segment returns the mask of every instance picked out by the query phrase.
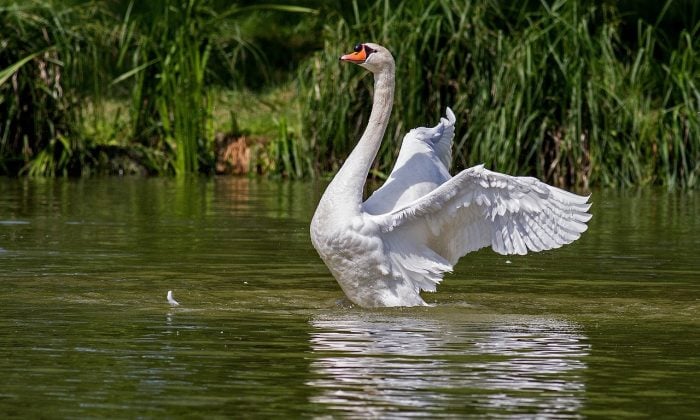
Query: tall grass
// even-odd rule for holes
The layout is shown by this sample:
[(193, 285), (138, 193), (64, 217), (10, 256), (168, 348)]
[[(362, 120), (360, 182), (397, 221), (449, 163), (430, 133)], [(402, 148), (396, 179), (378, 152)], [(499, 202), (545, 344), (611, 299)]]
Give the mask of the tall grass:
[(89, 3), (79, 7), (68, 7), (56, 8), (45, 2), (29, 0), (21, 3), (13, 3), (0, 6), (0, 21), (2, 28), (0, 39), (0, 173), (15, 173), (22, 172), (34, 175), (52, 175), (58, 173), (80, 173), (90, 157), (84, 151), (85, 145), (79, 134), (79, 128), (82, 123), (82, 112), (86, 91), (78, 86), (90, 85), (93, 73), (83, 56), (89, 57), (96, 52), (89, 40), (93, 28), (85, 23), (101, 19), (100, 11)]
[(0, 173), (40, 175), (83, 174), (107, 167), (109, 171), (117, 166), (135, 168), (137, 172), (186, 174), (212, 171), (214, 159), (213, 91), (220, 87), (232, 88), (242, 61), (250, 68), (263, 66), (264, 54), (246, 39), (240, 24), (243, 17), (259, 11), (309, 13), (312, 9), (297, 6), (269, 5), (241, 6), (237, 3), (202, 0), (107, 1), (11, 0), (0, 4)]
[(148, 13), (132, 15), (134, 2), (130, 3), (124, 16), (119, 36), (120, 44), (119, 63), (122, 67), (128, 61), (127, 71), (115, 79), (114, 84), (133, 78), (131, 111), (132, 137), (153, 150), (160, 151), (159, 158), (150, 165), (156, 172), (184, 174), (198, 172), (200, 164), (211, 167), (213, 160), (213, 145), (214, 135), (211, 131), (211, 89), (205, 85), (205, 75), (211, 47), (210, 34), (207, 27), (213, 11), (205, 7), (205, 2), (198, 0), (179, 1), (175, 0), (152, 1)]
[[(412, 127), (434, 123), (449, 104), (456, 110), (459, 122), (453, 157), (457, 169), (482, 162), (495, 169), (517, 174), (532, 174), (560, 185), (655, 185), (695, 187), (700, 173), (700, 24), (693, 20), (671, 37), (663, 14), (681, 16), (679, 2), (667, 2), (656, 19), (632, 20), (618, 9), (623, 2), (547, 0), (512, 3), (493, 0), (397, 0), (341, 2), (304, 1), (324, 7), (325, 14), (305, 24), (307, 33), (297, 36), (296, 20), (271, 19), (271, 12), (311, 12), (306, 7), (256, 4), (245, 6), (212, 0), (113, 0), (8, 0), (0, 3), (0, 174), (67, 175), (128, 170), (161, 174), (210, 172), (214, 162), (215, 98), (221, 88), (232, 89), (254, 76), (258, 88), (272, 72), (276, 80), (317, 42), (321, 50), (302, 63), (297, 73), (302, 119), (271, 115), (263, 118), (276, 132), (258, 147), (265, 147), (266, 171), (283, 176), (300, 177), (336, 171), (359, 137), (370, 112), (372, 81), (366, 71), (337, 63), (337, 56), (359, 41), (378, 41), (393, 50), (397, 63), (398, 77), (395, 111), (372, 174), (379, 179), (389, 173), (403, 135)], [(292, 24), (255, 46), (249, 35), (275, 31), (277, 22)], [(320, 37), (313, 32), (319, 19), (326, 23)]]
[(124, 16), (120, 32), (119, 64), (128, 63), (126, 72), (114, 79), (114, 83), (133, 82), (131, 111), (132, 135), (151, 150), (160, 151), (160, 159), (151, 165), (160, 173), (174, 172), (179, 175), (200, 172), (212, 172), (214, 164), (213, 91), (215, 87), (213, 80), (223, 75), (211, 73), (209, 63), (214, 58), (220, 73), (233, 79), (242, 59), (262, 65), (264, 59), (261, 53), (242, 36), (237, 17), (258, 10), (272, 10), (285, 12), (308, 13), (311, 9), (300, 7), (277, 5), (265, 5), (242, 7), (237, 4), (218, 6), (217, 2), (205, 0), (158, 0), (149, 2), (147, 9), (137, 13), (131, 13), (137, 3), (132, 0)]
[(667, 45), (665, 36), (654, 24), (637, 21), (637, 42), (621, 42), (622, 19), (614, 4), (560, 0), (513, 8), (494, 0), (457, 1), (439, 0), (391, 2), (387, 0), (362, 9), (356, 5), (354, 17), (333, 19), (324, 29), (325, 48), (301, 68), (299, 82), (304, 111), (303, 138), (314, 153), (315, 172), (335, 171), (360, 135), (370, 109), (371, 77), (366, 71), (337, 63), (337, 56), (358, 41), (375, 41), (391, 49), (397, 62), (397, 85), (395, 110), (373, 171), (379, 178), (389, 173), (404, 133), (414, 126), (433, 124), (448, 104), (457, 112), (458, 124), (453, 157), (457, 169), (483, 162), (493, 169), (515, 174), (532, 174), (558, 185), (590, 186), (633, 185), (697, 186), (700, 169), (700, 55), (700, 24), (681, 30), (678, 45)]

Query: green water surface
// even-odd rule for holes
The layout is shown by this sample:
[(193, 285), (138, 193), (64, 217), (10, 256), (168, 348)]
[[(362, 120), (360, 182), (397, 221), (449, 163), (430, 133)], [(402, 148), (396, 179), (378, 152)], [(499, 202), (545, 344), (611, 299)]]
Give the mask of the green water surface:
[[(689, 418), (700, 414), (700, 195), (691, 193), (594, 191), (590, 229), (577, 243), (554, 251), (524, 256), (500, 256), (487, 249), (465, 256), (435, 293), (424, 296), (433, 307), (366, 310), (350, 306), (309, 243), (308, 224), (323, 186), (309, 183), (280, 183), (243, 179), (151, 179), (21, 180), (0, 178), (0, 415), (6, 417), (83, 418), (89, 417), (168, 418), (182, 417), (273, 418), (302, 417), (404, 418), (409, 417), (619, 417)], [(164, 296), (170, 289), (182, 305), (170, 308)]]

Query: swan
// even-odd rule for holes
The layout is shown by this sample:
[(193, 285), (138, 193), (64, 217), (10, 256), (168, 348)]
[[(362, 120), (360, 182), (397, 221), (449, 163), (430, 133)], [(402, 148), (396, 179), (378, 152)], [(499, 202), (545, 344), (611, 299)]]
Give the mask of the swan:
[(415, 128), (405, 135), (393, 170), (383, 185), (363, 202), (363, 190), (370, 167), (379, 149), (393, 106), (395, 61), (387, 49), (373, 42), (355, 45), (354, 52), (341, 56), (340, 60), (362, 66), (374, 75), (373, 105), (366, 128), (360, 139), (321, 197), (310, 225), (310, 233), (312, 244), (350, 301), (363, 307), (428, 306), (420, 295), (421, 291), (433, 292), (445, 273), (451, 272), (458, 259), (468, 253), (489, 246), (499, 254), (523, 254), (556, 248), (574, 241), (587, 229), (589, 196), (580, 196), (546, 184), (532, 177), (517, 177), (491, 171), (478, 164), (453, 176), (449, 172), (456, 117), (450, 107), (435, 128)]

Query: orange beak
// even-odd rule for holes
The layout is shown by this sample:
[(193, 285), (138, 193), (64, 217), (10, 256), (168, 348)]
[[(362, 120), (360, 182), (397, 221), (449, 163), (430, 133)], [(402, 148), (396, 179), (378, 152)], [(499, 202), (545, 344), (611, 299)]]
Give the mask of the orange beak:
[(363, 64), (367, 57), (367, 55), (364, 47), (360, 51), (347, 54), (344, 55), (340, 57), (341, 62), (342, 61), (346, 61), (357, 64)]

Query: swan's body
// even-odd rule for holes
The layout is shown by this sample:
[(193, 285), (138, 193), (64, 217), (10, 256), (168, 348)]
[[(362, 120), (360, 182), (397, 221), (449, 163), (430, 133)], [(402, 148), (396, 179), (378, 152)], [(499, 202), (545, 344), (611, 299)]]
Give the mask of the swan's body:
[(589, 219), (587, 198), (550, 186), (530, 177), (515, 177), (490, 171), (480, 165), (467, 169), (452, 177), (449, 173), (455, 117), (451, 109), (436, 127), (412, 129), (404, 138), (395, 167), (384, 185), (363, 202), (362, 193), (368, 172), (379, 148), (392, 109), (394, 86), (394, 61), (389, 51), (377, 44), (357, 45), (355, 53), (342, 56), (341, 60), (355, 62), (374, 73), (375, 83), (373, 106), (366, 130), (355, 148), (328, 187), (321, 199), (311, 224), (312, 243), (349, 299), (360, 306), (369, 307), (426, 305), (419, 291), (435, 291), (445, 272), (449, 272), (461, 256), (487, 246), (502, 254), (522, 254), (554, 248), (575, 241), (586, 228)]

